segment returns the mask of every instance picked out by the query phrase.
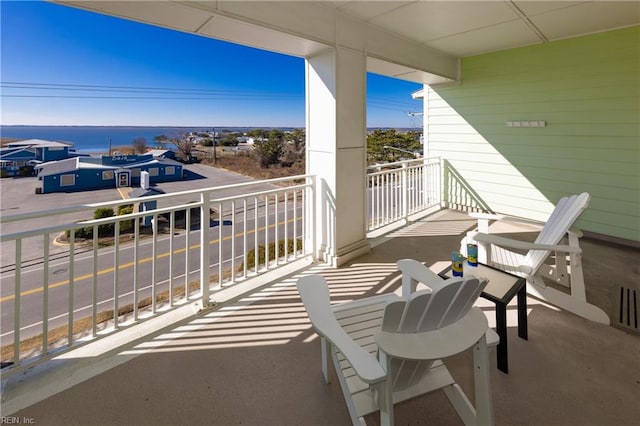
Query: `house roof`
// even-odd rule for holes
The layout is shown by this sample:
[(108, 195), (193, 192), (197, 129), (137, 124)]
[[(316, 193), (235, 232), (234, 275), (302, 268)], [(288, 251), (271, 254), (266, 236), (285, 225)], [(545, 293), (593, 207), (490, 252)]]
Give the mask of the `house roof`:
[(40, 164), (36, 166), (36, 169), (39, 170), (38, 176), (48, 176), (67, 172), (74, 171), (78, 169), (79, 157), (75, 157), (56, 161), (52, 161)]
[(6, 145), (8, 147), (29, 147), (34, 148), (57, 147), (71, 147), (74, 145), (66, 142), (50, 141), (38, 139), (29, 139), (25, 140), (16, 142), (12, 142)]
[(155, 157), (159, 157), (165, 155), (169, 152), (173, 152), (172, 150), (166, 149), (151, 149), (153, 150), (149, 150), (144, 154), (151, 154)]
[(130, 169), (148, 166), (158, 165), (173, 166), (183, 166), (179, 162), (169, 159), (155, 159), (139, 162), (116, 165), (106, 165), (92, 161), (88, 161), (90, 157), (74, 157), (66, 159), (48, 162), (35, 166), (40, 171), (38, 176), (49, 176), (73, 171), (81, 169), (107, 170)]
[(6, 160), (11, 161), (17, 159), (31, 159), (34, 157), (34, 153), (26, 148), (5, 148), (0, 151), (0, 160)]

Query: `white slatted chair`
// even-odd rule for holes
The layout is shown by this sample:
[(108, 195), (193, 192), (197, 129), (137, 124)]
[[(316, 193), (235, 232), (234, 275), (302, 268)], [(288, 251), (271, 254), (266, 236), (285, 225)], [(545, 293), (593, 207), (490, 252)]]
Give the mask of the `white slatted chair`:
[[(466, 244), (475, 241), (478, 245), (478, 261), (527, 279), (527, 292), (532, 295), (575, 314), (593, 321), (609, 325), (609, 318), (603, 310), (587, 302), (582, 268), (581, 249), (579, 245), (579, 239), (582, 235), (581, 231), (571, 227), (587, 207), (591, 197), (587, 192), (560, 199), (534, 243), (521, 241), (489, 234), (489, 220), (497, 220), (540, 224), (540, 223), (510, 216), (479, 213), (469, 213), (478, 219), (478, 231), (469, 232), (461, 244), (461, 251), (466, 254)], [(569, 294), (546, 285), (543, 277), (554, 281), (569, 288)], [(545, 263), (553, 252), (556, 264)], [(565, 235), (568, 236), (568, 245), (560, 244)], [(521, 254), (508, 249), (515, 249), (528, 252)]]
[[(444, 281), (435, 274), (426, 284), (430, 289), (414, 292), (408, 299), (392, 294), (379, 295), (337, 305), (330, 306), (328, 285), (322, 276), (312, 275), (300, 278), (296, 284), (314, 329), (321, 336), (323, 376), (326, 382), (330, 381), (329, 361), (334, 365), (353, 424), (364, 424), (363, 416), (379, 410), (382, 425), (393, 425), (393, 404), (438, 389), (442, 389), (465, 424), (493, 424), (489, 376), (488, 340), (497, 345), (498, 337), (489, 327), (485, 316), (479, 309), (472, 306), (488, 281), (473, 277), (457, 278)], [(476, 409), (471, 403), (440, 360), (473, 347), (474, 360)]]

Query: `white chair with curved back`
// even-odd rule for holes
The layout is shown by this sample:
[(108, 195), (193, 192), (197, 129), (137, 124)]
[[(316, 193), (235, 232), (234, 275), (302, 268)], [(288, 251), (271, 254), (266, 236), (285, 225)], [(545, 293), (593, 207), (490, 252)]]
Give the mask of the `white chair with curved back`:
[[(442, 388), (464, 424), (493, 424), (493, 419), (489, 375), (488, 347), (498, 343), (498, 337), (488, 326), (487, 320), (482, 311), (473, 305), (486, 285), (486, 280), (471, 276), (444, 280), (416, 261), (405, 259), (397, 263), (403, 274), (403, 297), (392, 294), (377, 295), (337, 305), (331, 307), (328, 286), (324, 278), (318, 275), (305, 276), (298, 280), (297, 287), (314, 329), (321, 337), (323, 374), (326, 382), (330, 379), (329, 362), (333, 365), (341, 386), (353, 424), (364, 424), (363, 415), (380, 410), (381, 424), (393, 424), (393, 404)], [(473, 352), (475, 387), (475, 408), (440, 360), (472, 348)], [(419, 282), (423, 282), (428, 288), (424, 290), (408, 292)]]

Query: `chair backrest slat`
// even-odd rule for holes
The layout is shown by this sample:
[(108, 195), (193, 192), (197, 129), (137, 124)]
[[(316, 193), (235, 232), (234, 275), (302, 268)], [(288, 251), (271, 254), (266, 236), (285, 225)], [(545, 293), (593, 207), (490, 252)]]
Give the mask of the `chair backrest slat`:
[[(555, 245), (559, 243), (582, 213), (588, 206), (590, 199), (590, 195), (585, 192), (578, 195), (574, 195), (560, 199), (534, 243), (543, 244)], [(549, 251), (533, 250), (525, 255), (524, 263), (536, 270), (549, 255)]]
[[(454, 323), (467, 314), (488, 282), (486, 278), (482, 280), (472, 276), (462, 278), (458, 276), (444, 281), (443, 285), (438, 285), (436, 290), (424, 290), (413, 293), (409, 300), (396, 301), (386, 305), (382, 325), (382, 331), (401, 333), (416, 333), (436, 330)], [(422, 376), (431, 368), (433, 361), (411, 361), (400, 359), (392, 359), (390, 375), (394, 389), (399, 390), (410, 387), (421, 380)]]
[(454, 323), (466, 314), (473, 305), (488, 282), (471, 276), (463, 278), (449, 278), (442, 287), (435, 291), (425, 290), (414, 293), (409, 300), (392, 303), (386, 306), (382, 326), (384, 331), (404, 333), (412, 333), (429, 331), (438, 329)]

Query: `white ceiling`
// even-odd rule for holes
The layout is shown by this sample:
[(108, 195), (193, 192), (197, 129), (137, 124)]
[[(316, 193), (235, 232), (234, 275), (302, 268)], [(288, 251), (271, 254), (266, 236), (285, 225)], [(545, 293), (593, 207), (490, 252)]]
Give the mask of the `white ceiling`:
[(540, 43), (640, 24), (640, 1), (422, 1), (332, 1), (318, 2), (365, 22), (458, 57), (462, 57)]
[(402, 79), (429, 84), (448, 82), (457, 79), (457, 58), (543, 43), (556, 40), (632, 26), (640, 25), (640, 1), (504, 1), (488, 0), (466, 1), (451, 0), (379, 1), (362, 0), (346, 1), (311, 0), (300, 1), (240, 0), (171, 0), (167, 1), (113, 0), (49, 0), (55, 2), (137, 21), (283, 53), (304, 57), (313, 55), (336, 43), (336, 33), (348, 34), (350, 25), (365, 29), (369, 71)]

